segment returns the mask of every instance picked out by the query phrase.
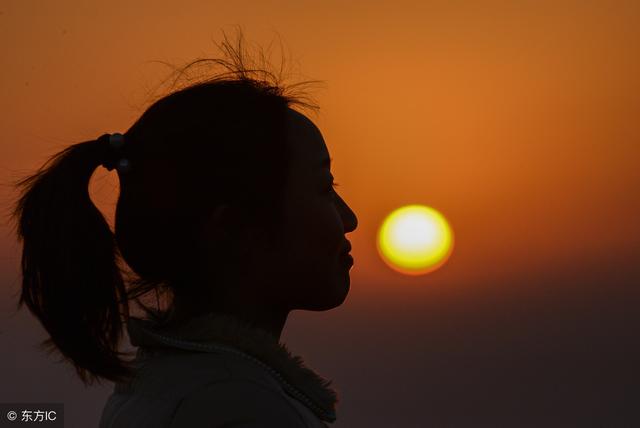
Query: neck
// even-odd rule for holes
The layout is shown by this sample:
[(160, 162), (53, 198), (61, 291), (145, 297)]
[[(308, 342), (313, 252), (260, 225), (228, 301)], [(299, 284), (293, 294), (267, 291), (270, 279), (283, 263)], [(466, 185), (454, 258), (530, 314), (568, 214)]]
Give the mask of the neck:
[(247, 323), (254, 328), (259, 328), (268, 332), (273, 336), (276, 342), (280, 342), (281, 335), (288, 316), (289, 311), (281, 311), (271, 308), (262, 306), (258, 307), (247, 306), (246, 301), (242, 306), (234, 307), (227, 307), (217, 312), (235, 317)]
[(192, 300), (183, 298), (176, 295), (173, 302), (173, 307), (167, 321), (167, 325), (176, 326), (182, 324), (195, 317), (209, 313), (218, 313), (232, 316), (249, 324), (250, 326), (264, 330), (271, 334), (277, 342), (279, 342), (290, 310), (277, 307), (272, 305), (266, 301), (257, 301), (260, 299), (247, 299), (241, 300), (229, 296), (217, 305), (203, 305), (201, 299), (196, 302)]

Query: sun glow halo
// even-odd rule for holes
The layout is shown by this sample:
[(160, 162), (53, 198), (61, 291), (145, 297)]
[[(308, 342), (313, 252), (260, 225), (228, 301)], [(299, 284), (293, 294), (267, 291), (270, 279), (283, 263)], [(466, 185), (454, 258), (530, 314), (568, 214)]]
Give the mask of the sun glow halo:
[(444, 264), (450, 255), (453, 248), (453, 233), (447, 221), (441, 213), (431, 207), (415, 204), (398, 208), (386, 217), (378, 231), (377, 247), (382, 259), (393, 269), (409, 275), (419, 275), (434, 271)]

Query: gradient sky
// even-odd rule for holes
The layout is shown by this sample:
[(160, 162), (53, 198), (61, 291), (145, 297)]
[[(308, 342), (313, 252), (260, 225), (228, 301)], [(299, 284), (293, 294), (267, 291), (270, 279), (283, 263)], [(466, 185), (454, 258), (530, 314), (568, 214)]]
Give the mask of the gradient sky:
[[(68, 145), (128, 129), (146, 107), (147, 92), (171, 71), (153, 60), (180, 65), (197, 58), (219, 56), (214, 44), (240, 24), (248, 41), (266, 47), (273, 41), (274, 63), (279, 64), (279, 33), (300, 80), (321, 79), (327, 84), (311, 92), (322, 109), (310, 117), (321, 130), (333, 159), (332, 170), (342, 195), (359, 217), (359, 228), (349, 236), (355, 257), (350, 294), (342, 307), (324, 313), (293, 311), (282, 339), (313, 368), (333, 382), (340, 395), (337, 427), (621, 427), (640, 426), (637, 362), (639, 358), (640, 211), (640, 101), (640, 4), (633, 1), (374, 1), (362, 2), (248, 1), (242, 2), (168, 1), (108, 2), (1, 0), (0, 5), (0, 127), (4, 133), (0, 149), (0, 200), (6, 211), (15, 196), (7, 182), (40, 166), (50, 155)], [(9, 225), (1, 224), (0, 251), (2, 342), (1, 370), (0, 401), (63, 401), (70, 425), (93, 426), (111, 387), (84, 390), (69, 369), (34, 349), (45, 333), (25, 309), (15, 314), (20, 248)], [(388, 268), (376, 253), (375, 234), (386, 213), (409, 202), (430, 205), (446, 216), (456, 236), (454, 252), (444, 267), (428, 275), (408, 278)], [(91, 184), (92, 198), (112, 224), (118, 177), (100, 167)]]

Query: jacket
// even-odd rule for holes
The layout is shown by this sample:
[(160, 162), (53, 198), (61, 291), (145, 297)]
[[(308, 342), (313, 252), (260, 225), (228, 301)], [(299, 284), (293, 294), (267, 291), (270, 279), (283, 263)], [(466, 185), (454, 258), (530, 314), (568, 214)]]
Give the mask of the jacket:
[(327, 423), (336, 421), (335, 408), (338, 394), (328, 386), (332, 384), (305, 366), (300, 356), (294, 356), (267, 331), (252, 327), (230, 316), (218, 314), (209, 314), (195, 318), (177, 329), (165, 330), (151, 320), (129, 317), (127, 328), (131, 344), (138, 347), (133, 363), (135, 375), (130, 382), (117, 382), (104, 407), (99, 424), (99, 428), (182, 428), (187, 427), (264, 428), (268, 427), (297, 428), (327, 428)]

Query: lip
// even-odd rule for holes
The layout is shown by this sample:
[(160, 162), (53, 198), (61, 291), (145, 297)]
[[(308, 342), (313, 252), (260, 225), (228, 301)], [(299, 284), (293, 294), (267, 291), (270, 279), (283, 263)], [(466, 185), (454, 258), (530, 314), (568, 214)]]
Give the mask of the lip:
[(351, 266), (354, 264), (354, 260), (352, 256), (350, 254), (346, 253), (345, 252), (342, 256), (344, 263), (350, 266)]
[(344, 255), (348, 255), (350, 252), (352, 248), (350, 241), (346, 240), (346, 242), (344, 246), (344, 249), (342, 253)]

